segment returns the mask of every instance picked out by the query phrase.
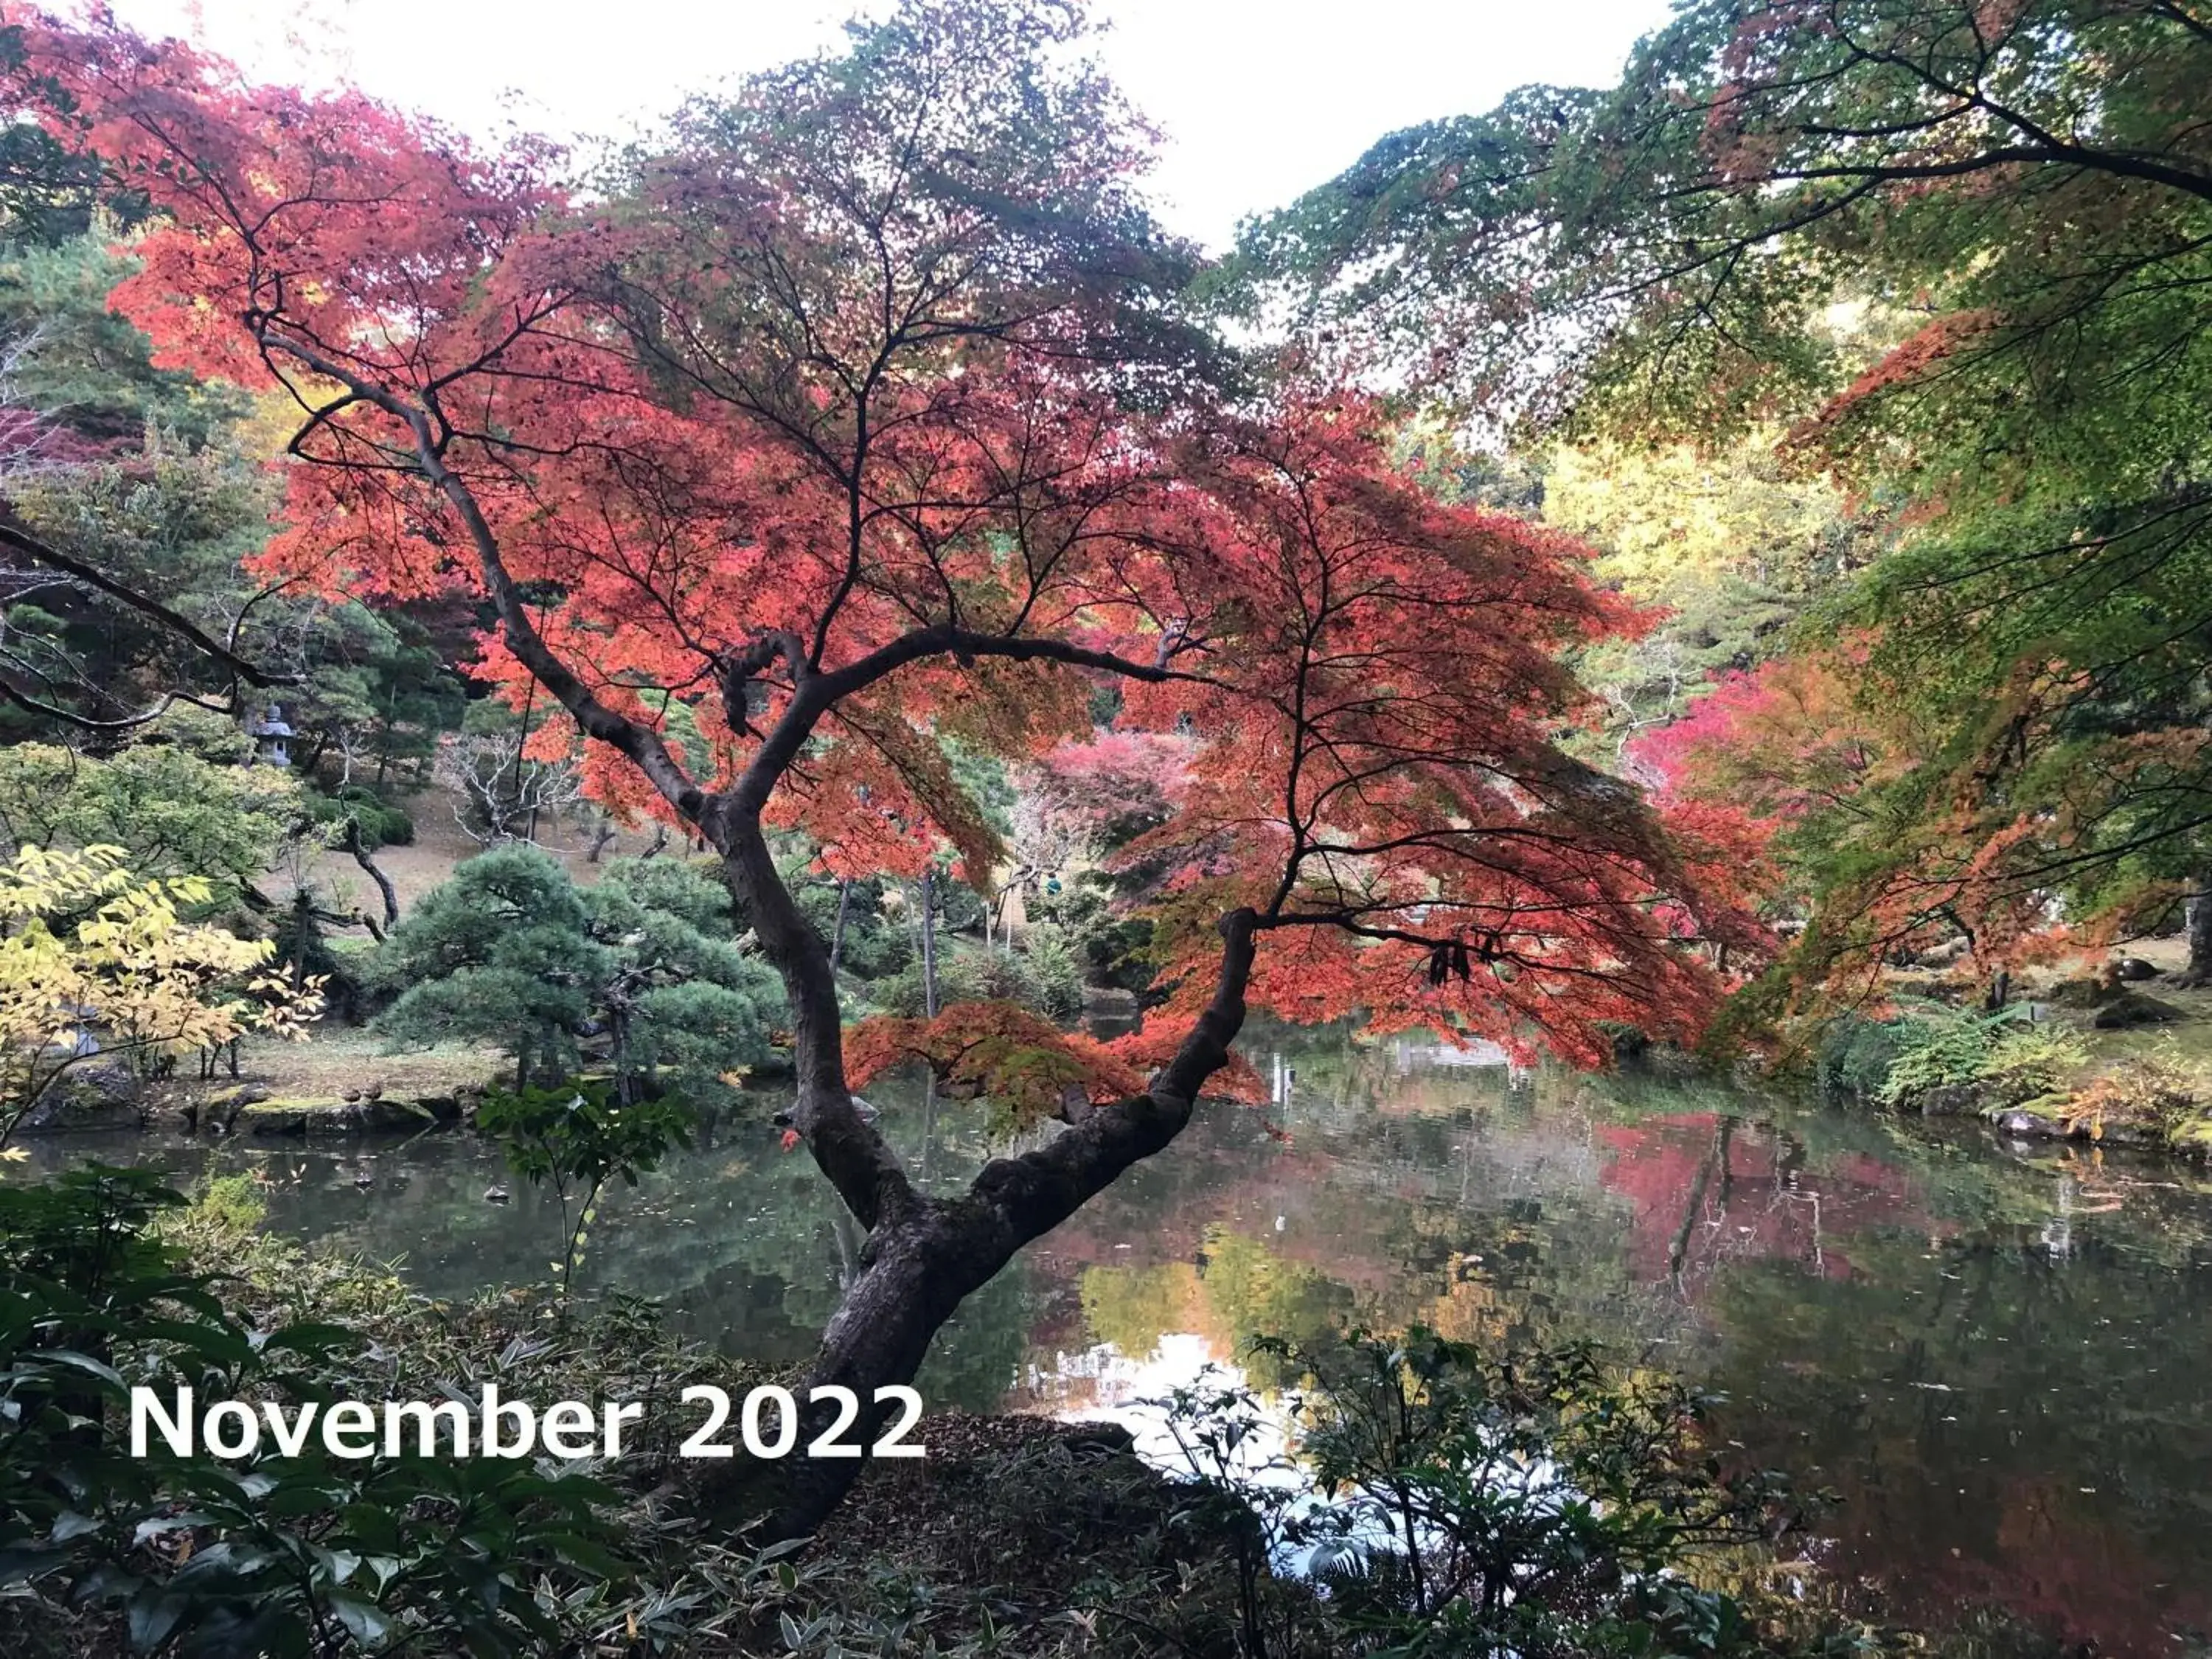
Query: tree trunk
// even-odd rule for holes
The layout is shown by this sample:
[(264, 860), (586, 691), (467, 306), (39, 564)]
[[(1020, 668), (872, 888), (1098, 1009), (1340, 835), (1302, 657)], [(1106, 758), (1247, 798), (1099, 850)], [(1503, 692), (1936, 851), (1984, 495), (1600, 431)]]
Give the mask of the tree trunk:
[(833, 934), (830, 948), (830, 967), (833, 976), (838, 970), (841, 963), (842, 945), (847, 928), (851, 884), (849, 879), (840, 881), (838, 887), (839, 896)]
[(343, 845), (357, 864), (373, 879), (381, 896), (386, 929), (396, 927), (400, 915), (398, 901), (393, 884), (374, 861), (365, 846), (357, 819), (348, 817)]
[(2010, 981), (2008, 971), (2000, 969), (1994, 975), (1984, 1000), (1984, 1012), (1997, 1012), (2005, 1009), (2009, 1001)]
[(2191, 985), (2212, 984), (2212, 869), (2206, 869), (2197, 878), (2198, 894), (2191, 906), (2187, 928), (2189, 956), (2185, 975), (2185, 982)]
[[(911, 1383), (936, 1332), (967, 1296), (993, 1279), (1023, 1246), (1054, 1228), (1133, 1164), (1166, 1146), (1188, 1122), (1201, 1085), (1224, 1064), (1242, 1021), (1259, 919), (1247, 909), (1224, 918), (1222, 963), (1212, 998), (1170, 1062), (1154, 1075), (1146, 1093), (1114, 1103), (1022, 1156), (993, 1159), (963, 1194), (939, 1200), (917, 1190), (889, 1145), (856, 1109), (844, 1077), (840, 1008), (826, 946), (783, 886), (752, 806), (741, 802), (706, 825), (768, 956), (782, 974), (792, 1006), (797, 1095), (791, 1118), (817, 1164), (868, 1235), (849, 1285), (825, 1330), (817, 1356), (798, 1389), (803, 1443), (833, 1420), (834, 1402), (812, 1403), (808, 1391), (832, 1385), (852, 1390), (861, 1408), (850, 1437), (871, 1448), (897, 1406), (876, 1399), (877, 1389)], [(865, 1460), (794, 1457), (772, 1468), (773, 1492), (762, 1491), (763, 1467), (743, 1458), (710, 1472), (699, 1495), (709, 1510), (734, 1524), (766, 1516), (776, 1537), (810, 1534), (831, 1512), (865, 1468)]]
[(921, 879), (921, 948), (926, 1016), (933, 1020), (939, 1012), (935, 947), (933, 871), (926, 869)]
[(292, 989), (296, 994), (304, 989), (307, 970), (307, 958), (313, 942), (313, 904), (310, 893), (303, 889), (295, 893), (292, 969), (290, 977)]

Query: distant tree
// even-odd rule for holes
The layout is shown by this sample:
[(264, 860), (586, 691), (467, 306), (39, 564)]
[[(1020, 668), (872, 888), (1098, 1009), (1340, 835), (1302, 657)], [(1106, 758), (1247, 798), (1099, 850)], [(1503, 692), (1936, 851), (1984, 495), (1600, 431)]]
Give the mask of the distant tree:
[(566, 724), (526, 729), (514, 713), (493, 701), (474, 704), (465, 717), (463, 729), (441, 737), (435, 753), (431, 775), (448, 793), (455, 822), (470, 838), (490, 846), (512, 839), (533, 839), (541, 816), (549, 819), (582, 799), (585, 778), (574, 752), (572, 734)]
[[(189, 742), (141, 740), (103, 759), (46, 744), (0, 745), (0, 842), (9, 850), (30, 847), (82, 849), (98, 843), (123, 847), (134, 870), (151, 878), (194, 877), (233, 903), (267, 874), (304, 816), (298, 785), (283, 769), (237, 763), (252, 748), (235, 728), (217, 721), (217, 734), (234, 745), (226, 758), (212, 759)], [(167, 738), (188, 735), (197, 724), (173, 718), (152, 730)]]
[[(2182, 0), (1693, 0), (1638, 46), (1613, 91), (1522, 90), (1490, 112), (1391, 135), (1343, 176), (1258, 228), (1244, 249), (1244, 275), (1302, 292), (1349, 345), (1496, 417), (1711, 445), (1757, 423), (1790, 426), (1786, 458), (1881, 497), (1903, 533), (1838, 623), (1863, 632), (1868, 699), (1910, 707), (1929, 732), (1925, 774), (1899, 781), (1947, 833), (1910, 837), (1885, 878), (1881, 908), (1906, 933), (1961, 908), (2061, 918), (2080, 941), (2172, 920), (2180, 896), (2212, 896), (2212, 465), (2202, 411), (2212, 383), (2212, 130), (2203, 118), (2212, 28)], [(2191, 973), (2212, 975), (2212, 904), (2198, 903)], [(2032, 950), (2038, 929), (1976, 932)]]
[(167, 435), (179, 452), (196, 453), (252, 414), (252, 401), (234, 386), (153, 365), (151, 343), (132, 322), (108, 309), (107, 295), (137, 264), (116, 247), (120, 228), (105, 226), (57, 244), (11, 239), (0, 241), (0, 338), (25, 345), (7, 388), (9, 404), (69, 435), (80, 460), (112, 445), (126, 451), (138, 445), (149, 429)]
[(400, 994), (374, 1024), (390, 1036), (421, 1044), (454, 1040), (495, 1044), (515, 1060), (517, 1087), (558, 1083), (595, 1055), (611, 1070), (619, 1100), (662, 1079), (699, 1097), (714, 1095), (724, 1077), (768, 1059), (769, 1033), (782, 1016), (774, 970), (733, 942), (726, 890), (677, 860), (611, 860), (599, 887), (580, 890), (556, 859), (532, 846), (495, 847), (461, 865), (449, 880), (419, 901), (374, 955), (372, 978)]
[(298, 1036), (320, 1007), (318, 987), (296, 987), (264, 972), (274, 946), (181, 920), (183, 913), (210, 900), (212, 890), (202, 878), (144, 879), (131, 873), (122, 848), (95, 845), (75, 852), (22, 848), (0, 868), (0, 1146), (26, 1115), (79, 1064), (101, 1055), (137, 1065), (225, 1043), (250, 1030)]
[(1854, 513), (1846, 494), (1828, 479), (1796, 472), (1773, 451), (1777, 434), (1761, 431), (1718, 447), (1599, 441), (1554, 447), (1548, 453), (1542, 518), (1598, 550), (1592, 574), (1641, 603), (1661, 608), (1662, 618), (1646, 635), (1595, 646), (1577, 660), (1582, 676), (1609, 704), (1608, 744), (1615, 756), (1641, 732), (1679, 716), (1721, 674), (1748, 669), (1788, 645), (1794, 624), (1820, 600), (1835, 597), (1878, 556), (1884, 545), (1880, 520)]

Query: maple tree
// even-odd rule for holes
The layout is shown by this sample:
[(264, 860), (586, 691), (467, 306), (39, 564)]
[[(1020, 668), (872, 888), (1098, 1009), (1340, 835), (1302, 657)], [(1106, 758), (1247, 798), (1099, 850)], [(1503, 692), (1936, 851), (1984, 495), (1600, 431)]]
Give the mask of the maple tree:
[[(562, 191), (552, 155), (526, 144), (493, 155), (362, 97), (248, 86), (222, 64), (106, 25), (25, 21), (28, 62), (64, 99), (20, 94), (56, 134), (94, 149), (160, 214), (113, 300), (155, 339), (160, 361), (295, 400), (283, 525), (259, 565), (308, 584), (402, 599), (471, 591), (497, 613), (474, 669), (514, 706), (557, 704), (528, 751), (551, 759), (582, 738), (586, 783), (611, 808), (660, 815), (709, 846), (788, 994), (797, 1071), (792, 1125), (870, 1239), (807, 1380), (872, 1390), (912, 1376), (939, 1325), (1018, 1251), (1183, 1128), (1252, 1006), (1303, 1020), (1364, 1012), (1382, 1030), (1419, 1024), (1599, 1062), (1611, 1022), (1688, 1041), (1723, 994), (1716, 950), (1762, 945), (1717, 842), (1670, 828), (1630, 787), (1569, 758), (1556, 740), (1583, 712), (1561, 651), (1640, 627), (1639, 614), (1589, 583), (1578, 544), (1505, 514), (1440, 502), (1391, 465), (1379, 410), (1325, 382), (1227, 400), (1208, 390), (1219, 351), (1176, 303), (1193, 258), (1152, 227), (1139, 190), (1147, 135), (1081, 51), (1081, 18), (1060, 4), (915, 0), (848, 43), (684, 111), (669, 144), (591, 197)], [(947, 848), (979, 885), (1002, 853), (988, 817), (962, 788), (946, 744), (1021, 759), (1088, 735), (1097, 681), (1123, 688), (1115, 729), (1181, 733), (1189, 750), (1176, 811), (1130, 844), (1170, 869), (1152, 908), (1173, 998), (1110, 1057), (984, 1009), (846, 1032), (828, 951), (777, 869), (770, 834), (803, 828), (833, 874), (915, 874)], [(854, 1069), (915, 1048), (1006, 1081), (1079, 1069), (1104, 1100), (1036, 1148), (990, 1163), (964, 1194), (925, 1195), (851, 1097)], [(792, 1471), (787, 1525), (818, 1520), (855, 1471), (819, 1460)]]
[[(1785, 461), (1837, 475), (1896, 526), (1896, 544), (1830, 619), (1869, 641), (1857, 674), (1869, 702), (1902, 698), (1929, 732), (1893, 806), (1942, 870), (1918, 884), (1928, 905), (1879, 932), (1909, 931), (1975, 889), (1981, 904), (2123, 932), (2170, 916), (2178, 894), (2212, 892), (2210, 612), (2203, 602), (2212, 532), (2203, 428), (2212, 184), (2203, 90), (2212, 80), (2212, 28), (2186, 0), (1695, 0), (1636, 48), (1619, 87), (1605, 93), (1525, 88), (1488, 113), (1393, 134), (1343, 176), (1256, 230), (1245, 250), (1246, 274), (1303, 289), (1359, 353), (1390, 361), (1451, 397), (1546, 428), (1715, 445), (1759, 423), (1786, 429)], [(2191, 970), (2212, 974), (2212, 904), (2200, 904)], [(1990, 956), (2037, 943), (2025, 926)]]
[(2055, 949), (2071, 935), (2050, 930), (2034, 886), (2005, 878), (2022, 838), (2001, 833), (2014, 816), (2008, 806), (1961, 797), (1948, 789), (1956, 761), (1912, 704), (1868, 683), (1866, 641), (1856, 639), (1820, 652), (1806, 647), (1721, 678), (1676, 720), (1638, 737), (1628, 753), (1665, 800), (1697, 810), (1715, 841), (1732, 844), (1771, 909), (1803, 922), (1758, 990), (1730, 1012), (1732, 1023), (1747, 1027), (1790, 1015), (1881, 1001), (1886, 968), (1962, 939), (1973, 961), (1991, 976)]

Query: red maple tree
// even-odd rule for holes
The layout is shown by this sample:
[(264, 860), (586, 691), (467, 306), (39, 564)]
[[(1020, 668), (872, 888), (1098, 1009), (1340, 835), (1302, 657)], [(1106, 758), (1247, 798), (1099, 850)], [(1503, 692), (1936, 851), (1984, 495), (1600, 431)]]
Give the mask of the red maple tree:
[[(362, 595), (481, 594), (499, 617), (474, 670), (519, 702), (532, 681), (567, 714), (534, 744), (583, 742), (592, 789), (608, 802), (667, 817), (714, 849), (790, 996), (798, 1080), (791, 1121), (872, 1240), (807, 1380), (858, 1390), (910, 1378), (943, 1320), (1014, 1254), (1182, 1129), (1252, 1006), (1302, 1020), (1364, 1013), (1599, 1061), (1608, 1020), (1689, 1039), (1723, 990), (1711, 947), (1757, 942), (1719, 863), (1675, 841), (1634, 789), (1570, 759), (1556, 741), (1582, 708), (1560, 650), (1639, 623), (1586, 578), (1580, 547), (1512, 516), (1437, 503), (1390, 464), (1381, 412), (1334, 386), (1211, 392), (1218, 349), (1174, 304), (1191, 258), (1153, 229), (1136, 191), (1148, 136), (1072, 46), (1080, 31), (1057, 5), (917, 0), (834, 54), (756, 78), (733, 100), (687, 111), (667, 148), (590, 195), (560, 189), (548, 151), (493, 154), (364, 99), (247, 85), (222, 64), (120, 30), (27, 18), (21, 104), (110, 161), (164, 216), (114, 302), (153, 336), (164, 362), (294, 398), (286, 526), (262, 557), (270, 569)], [(912, 870), (949, 842), (980, 881), (1000, 850), (945, 759), (947, 737), (1018, 760), (1091, 735), (1090, 690), (1103, 676), (1125, 686), (1120, 729), (1182, 733), (1189, 751), (1175, 811), (1139, 849), (1172, 867), (1155, 906), (1176, 997), (1091, 1078), (1115, 1097), (950, 1199), (925, 1196), (851, 1097), (851, 1059), (828, 953), (777, 873), (769, 832), (801, 824), (851, 870)], [(818, 1462), (795, 1474), (789, 1524), (811, 1524), (850, 1482), (850, 1465)], [(997, 1046), (1052, 1047), (1018, 1021), (969, 1008), (940, 1018)], [(881, 1028), (851, 1041), (864, 1062), (955, 1034)]]

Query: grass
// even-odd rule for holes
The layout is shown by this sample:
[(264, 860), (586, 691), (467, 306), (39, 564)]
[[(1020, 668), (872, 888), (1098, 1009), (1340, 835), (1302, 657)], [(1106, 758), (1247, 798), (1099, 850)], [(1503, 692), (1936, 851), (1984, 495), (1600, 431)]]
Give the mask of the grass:
[(177, 1103), (245, 1085), (263, 1090), (271, 1098), (293, 1100), (343, 1097), (348, 1091), (376, 1087), (394, 1098), (420, 1099), (478, 1090), (504, 1076), (512, 1067), (497, 1051), (457, 1047), (398, 1053), (387, 1053), (385, 1039), (360, 1030), (325, 1024), (305, 1042), (248, 1038), (241, 1042), (240, 1075), (234, 1079), (222, 1066), (215, 1079), (203, 1082), (190, 1074), (189, 1060), (179, 1069), (186, 1073), (162, 1087), (155, 1098)]

